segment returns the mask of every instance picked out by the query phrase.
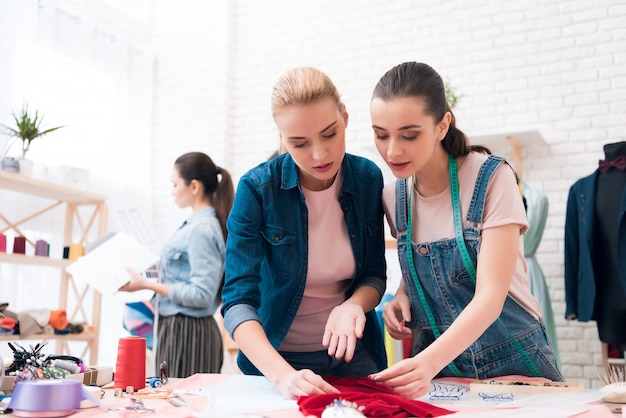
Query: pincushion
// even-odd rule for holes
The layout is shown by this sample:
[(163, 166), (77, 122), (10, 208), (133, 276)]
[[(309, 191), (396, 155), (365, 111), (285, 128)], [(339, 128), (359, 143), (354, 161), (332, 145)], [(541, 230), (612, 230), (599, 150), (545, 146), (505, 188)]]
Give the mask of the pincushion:
[(321, 418), (353, 418), (366, 417), (361, 412), (364, 408), (363, 406), (359, 406), (355, 403), (342, 399), (336, 399), (329, 405), (325, 409), (321, 414)]

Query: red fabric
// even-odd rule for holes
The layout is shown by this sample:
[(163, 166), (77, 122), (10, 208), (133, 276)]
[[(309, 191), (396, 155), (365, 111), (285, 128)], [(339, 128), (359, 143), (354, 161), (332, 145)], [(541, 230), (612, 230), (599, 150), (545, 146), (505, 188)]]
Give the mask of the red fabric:
[(17, 323), (16, 319), (5, 317), (2, 318), (0, 318), (0, 326), (1, 326), (8, 329), (12, 329), (16, 327)]
[(343, 399), (365, 407), (362, 412), (366, 417), (372, 418), (436, 417), (456, 413), (421, 401), (406, 399), (396, 394), (390, 389), (367, 378), (355, 378), (345, 377), (341, 378), (325, 377), (327, 381), (340, 391), (340, 395), (336, 394), (330, 394), (306, 396), (301, 396), (297, 401), (300, 411), (305, 415), (313, 415), (320, 418), (325, 408), (337, 399)]
[(61, 331), (68, 327), (68, 322), (67, 317), (66, 310), (50, 310), (49, 323), (56, 331)]

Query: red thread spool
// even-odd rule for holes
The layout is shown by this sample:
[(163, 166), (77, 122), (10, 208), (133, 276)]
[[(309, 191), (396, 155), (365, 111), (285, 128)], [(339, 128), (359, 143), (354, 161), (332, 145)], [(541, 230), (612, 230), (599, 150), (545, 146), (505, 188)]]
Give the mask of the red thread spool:
[(13, 253), (16, 254), (25, 254), (26, 250), (26, 238), (23, 236), (15, 236), (14, 239)]
[(130, 337), (120, 338), (118, 345), (118, 350), (114, 380), (114, 388), (122, 388), (124, 391), (129, 385), (133, 387), (135, 391), (145, 387), (146, 370), (146, 339), (132, 336)]

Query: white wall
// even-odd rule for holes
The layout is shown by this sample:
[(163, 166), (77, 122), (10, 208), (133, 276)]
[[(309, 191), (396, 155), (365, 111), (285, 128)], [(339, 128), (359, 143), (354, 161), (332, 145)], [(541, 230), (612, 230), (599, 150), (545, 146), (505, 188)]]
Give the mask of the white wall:
[[(603, 144), (625, 140), (623, 132), (626, 109), (626, 33), (624, 29), (626, 6), (622, 1), (533, 1), (505, 2), (492, 0), (435, 2), (402, 0), (390, 2), (363, 0), (357, 2), (254, 0), (213, 1), (189, 0), (175, 3), (158, 0), (155, 7), (154, 46), (158, 61), (155, 88), (155, 136), (160, 152), (153, 157), (162, 166), (169, 157), (186, 150), (190, 136), (219, 160), (227, 162), (235, 177), (273, 153), (278, 140), (270, 115), (269, 101), (272, 84), (282, 72), (293, 66), (314, 65), (327, 72), (339, 87), (350, 113), (347, 150), (369, 157), (382, 166), (382, 159), (375, 153), (368, 112), (370, 94), (378, 78), (392, 66), (406, 60), (424, 61), (437, 69), (462, 97), (456, 109), (458, 126), (470, 135), (538, 130), (545, 140), (545, 145), (522, 149), (524, 180), (546, 192), (550, 202), (549, 218), (537, 257), (547, 278), (555, 313), (564, 374), (567, 380), (584, 380), (588, 386), (596, 385), (601, 356), (595, 324), (564, 321), (563, 248), (564, 215), (568, 189), (575, 180), (592, 172), (603, 153)], [(159, 108), (171, 111), (166, 118), (184, 120), (194, 128), (195, 135), (182, 135), (166, 126)], [(154, 213), (163, 216), (164, 188), (155, 185)], [(196, 105), (205, 118), (198, 122), (196, 112), (188, 120), (185, 103)], [(495, 151), (509, 156), (508, 144), (495, 145)], [(160, 216), (155, 222), (162, 228), (168, 221)], [(389, 181), (389, 171), (382, 167)]]

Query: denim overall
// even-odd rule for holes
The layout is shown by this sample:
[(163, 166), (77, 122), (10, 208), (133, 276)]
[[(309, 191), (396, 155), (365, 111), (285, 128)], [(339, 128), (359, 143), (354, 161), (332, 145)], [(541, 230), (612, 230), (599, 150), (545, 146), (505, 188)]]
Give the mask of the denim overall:
[[(408, 258), (409, 250), (427, 303), (432, 311), (434, 322), (442, 334), (449, 327), (474, 296), (475, 285), (464, 265), (458, 246), (454, 238), (408, 246), (407, 229), (407, 200), (410, 196), (406, 179), (398, 179), (396, 186), (396, 227), (398, 232), (397, 247), (403, 277), (411, 303), (411, 322), (406, 326), (419, 331), (412, 355), (419, 353), (434, 341), (436, 337), (411, 274)], [(501, 315), (484, 333), (453, 362), (462, 376), (481, 379), (507, 375), (532, 375), (520, 352), (524, 351), (543, 377), (556, 381), (563, 381), (553, 349), (548, 340), (544, 325), (508, 295)], [(490, 156), (480, 167), (466, 220), (476, 226), (466, 227), (462, 233), (472, 262), (475, 267), (480, 244), (480, 231), (488, 183), (497, 167), (503, 162), (502, 157)], [(449, 365), (436, 376), (458, 376)]]

